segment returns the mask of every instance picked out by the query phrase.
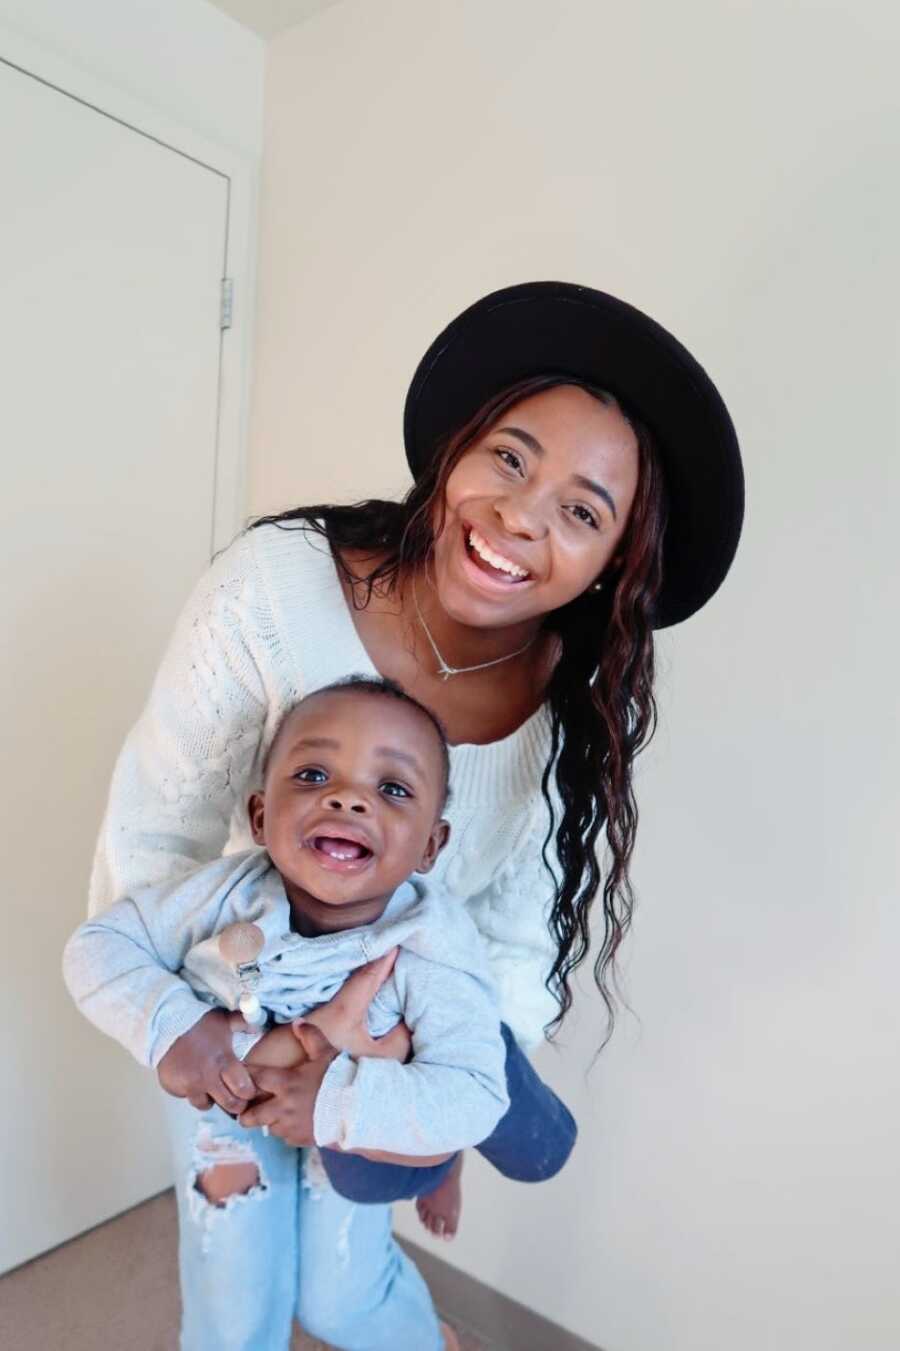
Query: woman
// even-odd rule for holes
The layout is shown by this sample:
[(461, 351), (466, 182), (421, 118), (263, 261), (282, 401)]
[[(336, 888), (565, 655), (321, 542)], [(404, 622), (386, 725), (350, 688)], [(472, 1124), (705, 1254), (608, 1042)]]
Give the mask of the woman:
[[(505, 1021), (526, 1050), (571, 1006), (569, 975), (587, 953), (590, 907), (602, 907), (601, 944), (594, 970), (611, 1019), (608, 972), (632, 913), (628, 870), (637, 820), (630, 766), (654, 729), (652, 629), (684, 620), (715, 592), (731, 564), (742, 524), (743, 484), (737, 443), (728, 413), (709, 378), (672, 335), (626, 304), (586, 287), (546, 281), (507, 288), (470, 305), (435, 341), (420, 363), (407, 398), (403, 430), (415, 485), (404, 502), (310, 507), (258, 522), (216, 560), (184, 611), (148, 702), (117, 763), (92, 884), (93, 910), (142, 882), (159, 882), (231, 848), (249, 847), (244, 806), (280, 711), (303, 693), (357, 670), (393, 678), (443, 720), (452, 744), (452, 833), (439, 874), (466, 902), (486, 941)], [(244, 1122), (271, 1126), (241, 1142), (176, 1100), (172, 1112), (178, 1172), (185, 1348), (287, 1348), (294, 1312), (312, 1333), (350, 1351), (452, 1346), (452, 1332), (440, 1329), (423, 1282), (391, 1237), (388, 1206), (352, 1206), (300, 1165), (297, 1148), (314, 1140), (314, 1102), (321, 1071), (314, 1062), (295, 1071), (271, 1071), (262, 1086), (272, 1097), (244, 1111)], [(241, 1113), (253, 1091), (233, 1054), (225, 1016), (210, 1013), (161, 1062), (161, 1082), (193, 1105)], [(228, 1168), (250, 1162), (253, 1185), (228, 1186)], [(605, 870), (596, 856), (602, 831), (608, 852)]]

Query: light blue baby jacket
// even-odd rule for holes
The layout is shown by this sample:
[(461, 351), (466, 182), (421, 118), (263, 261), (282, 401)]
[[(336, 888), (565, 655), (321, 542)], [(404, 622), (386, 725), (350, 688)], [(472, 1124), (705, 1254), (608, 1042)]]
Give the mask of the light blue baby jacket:
[(462, 902), (417, 876), (397, 889), (382, 916), (372, 924), (309, 939), (291, 930), (289, 905), (281, 879), (264, 850), (257, 849), (221, 858), (176, 881), (142, 888), (83, 923), (66, 945), (63, 966), (66, 982), (81, 1011), (99, 1028), (122, 1043), (142, 1064), (155, 1067), (172, 1044), (214, 1005), (236, 1008), (243, 987), (237, 971), (220, 955), (217, 936), (225, 926), (240, 921), (255, 923), (266, 939), (252, 978), (256, 997), (276, 1022), (288, 1022), (331, 998), (355, 969), (399, 946), (395, 968), (370, 1006), (368, 1022), (371, 1035), (381, 1036), (402, 1019), (412, 1032), (413, 1058), (407, 1063), (340, 1054), (328, 1069), (316, 1099), (314, 1124), (317, 1143), (425, 1155), (463, 1148), (487, 1138), (508, 1106), (498, 1005), (480, 935)]

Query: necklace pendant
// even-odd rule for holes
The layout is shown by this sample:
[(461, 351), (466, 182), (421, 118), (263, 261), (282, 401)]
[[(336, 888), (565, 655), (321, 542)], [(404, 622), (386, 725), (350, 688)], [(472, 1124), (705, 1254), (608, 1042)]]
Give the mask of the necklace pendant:
[(510, 660), (524, 653), (534, 642), (537, 634), (533, 635), (529, 641), (516, 651), (486, 662), (478, 663), (468, 667), (454, 668), (446, 663), (435, 642), (422, 615), (415, 589), (413, 589), (413, 597), (418, 617), (429, 644), (438, 663), (438, 674), (445, 683), (453, 675), (473, 672), (489, 668)]

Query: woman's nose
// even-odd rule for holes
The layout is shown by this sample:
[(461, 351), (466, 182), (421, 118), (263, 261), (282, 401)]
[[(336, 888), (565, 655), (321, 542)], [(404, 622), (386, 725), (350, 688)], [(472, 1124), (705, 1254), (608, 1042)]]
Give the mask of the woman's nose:
[(547, 526), (537, 503), (520, 493), (515, 496), (497, 498), (494, 503), (494, 510), (505, 531), (511, 536), (533, 540), (541, 539), (547, 532)]

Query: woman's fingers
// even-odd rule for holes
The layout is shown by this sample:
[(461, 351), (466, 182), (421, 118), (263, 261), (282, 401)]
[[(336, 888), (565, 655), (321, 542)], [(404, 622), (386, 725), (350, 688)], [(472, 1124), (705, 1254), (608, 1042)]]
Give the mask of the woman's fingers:
[(339, 1051), (347, 1051), (351, 1055), (366, 1055), (369, 1051), (369, 1005), (391, 973), (397, 958), (397, 948), (393, 947), (385, 955), (360, 967), (346, 980), (332, 999), (309, 1012), (302, 1023), (319, 1029), (325, 1042)]
[(256, 1096), (257, 1089), (256, 1082), (242, 1062), (236, 1058), (228, 1063), (220, 1070), (220, 1077), (227, 1089), (238, 1098), (248, 1102)]
[(292, 1085), (297, 1077), (297, 1071), (293, 1069), (286, 1069), (268, 1066), (258, 1066), (253, 1069), (257, 1095), (262, 1094), (277, 1095)]
[(347, 1050), (353, 1028), (358, 1025), (354, 1018), (345, 1013), (332, 1002), (312, 1010), (301, 1020), (297, 1020), (294, 1025), (295, 1035), (307, 1051), (312, 1060), (329, 1049)]
[(298, 1072), (296, 1069), (286, 1070), (274, 1067), (256, 1066), (254, 1071), (257, 1087), (257, 1099), (251, 1106), (241, 1105), (240, 1124), (247, 1127), (266, 1126), (273, 1126), (284, 1113), (285, 1104), (280, 1095), (286, 1093), (294, 1083)]
[(399, 946), (395, 946), (381, 957), (370, 964), (374, 968), (379, 968), (382, 982), (386, 979), (393, 969), (399, 952)]
[(404, 1022), (400, 1022), (384, 1036), (373, 1040), (369, 1053), (381, 1058), (394, 1059), (404, 1063), (410, 1058), (412, 1049), (412, 1039), (409, 1030)]
[(221, 1079), (219, 1084), (212, 1087), (212, 1095), (218, 1105), (226, 1112), (231, 1115), (238, 1115), (247, 1105), (248, 1100), (233, 1093)]
[(243, 1127), (250, 1128), (265, 1126), (270, 1127), (277, 1123), (281, 1115), (282, 1107), (275, 1097), (267, 1099), (241, 1111), (239, 1122)]
[(330, 1002), (330, 1006), (340, 1011), (341, 1015), (347, 1017), (355, 1017), (356, 1021), (362, 1021), (365, 1017), (370, 1003), (381, 986), (389, 976), (395, 963), (398, 951), (395, 947), (382, 957), (359, 968), (351, 974), (336, 996)]
[(295, 1037), (310, 1060), (316, 1059), (334, 1049), (333, 1045), (325, 1034), (314, 1022), (303, 1019), (296, 1019), (292, 1024), (292, 1030)]
[(355, 1053), (359, 1042), (358, 1031), (363, 1028), (367, 1034), (367, 1013), (372, 1000), (393, 969), (399, 949), (393, 948), (384, 956), (357, 969), (329, 1002), (313, 1010), (305, 1016), (304, 1023), (317, 1027), (333, 1047)]
[(334, 1054), (289, 1069), (262, 1067), (253, 1071), (258, 1085), (263, 1094), (272, 1094), (272, 1098), (262, 1101), (258, 1099), (241, 1114), (240, 1121), (243, 1126), (270, 1126), (276, 1134), (288, 1144), (299, 1148), (315, 1144), (314, 1113), (316, 1097)]
[(375, 991), (381, 986), (391, 973), (395, 964), (400, 947), (395, 946), (386, 953), (382, 957), (371, 962), (361, 970), (369, 970), (372, 977), (376, 982)]
[(204, 1095), (195, 1094), (188, 1096), (187, 1100), (193, 1107), (199, 1111), (207, 1111), (213, 1104), (213, 1100), (209, 1095), (203, 1094)]

